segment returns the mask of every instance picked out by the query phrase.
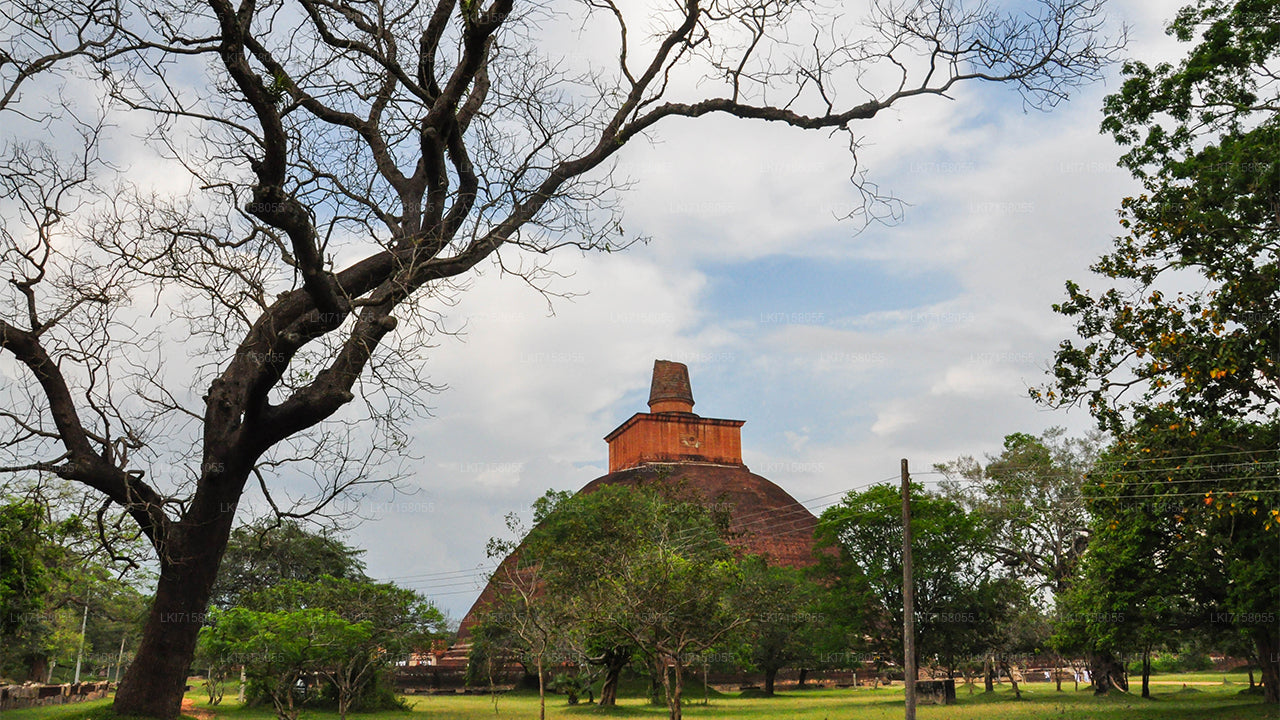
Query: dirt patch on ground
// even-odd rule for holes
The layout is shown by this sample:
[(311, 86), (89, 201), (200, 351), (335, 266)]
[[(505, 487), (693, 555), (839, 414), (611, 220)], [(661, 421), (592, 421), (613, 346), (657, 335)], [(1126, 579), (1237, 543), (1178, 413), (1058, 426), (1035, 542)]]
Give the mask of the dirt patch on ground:
[(181, 705), (181, 713), (183, 715), (195, 718), (199, 720), (210, 720), (217, 715), (206, 708), (197, 708), (193, 700), (189, 698), (184, 698)]

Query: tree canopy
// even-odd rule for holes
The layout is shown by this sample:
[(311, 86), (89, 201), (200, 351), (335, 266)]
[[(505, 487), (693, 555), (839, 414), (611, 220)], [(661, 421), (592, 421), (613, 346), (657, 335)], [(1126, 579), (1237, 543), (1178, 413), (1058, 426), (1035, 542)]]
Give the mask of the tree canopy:
[(128, 541), (118, 537), (104, 548), (105, 533), (100, 536), (97, 528), (80, 514), (82, 506), (58, 494), (55, 487), (36, 485), (7, 496), (0, 503), (0, 677), (21, 680), (49, 681), (59, 666), (68, 670), (81, 660), (93, 674), (119, 663), (120, 647), (136, 642), (145, 610), (145, 574), (132, 566), (128, 557), (111, 553), (111, 547), (124, 554)]
[[(1126, 150), (1119, 162), (1144, 184), (1144, 193), (1121, 202), (1121, 222), (1125, 232), (1092, 268), (1114, 286), (1094, 292), (1069, 281), (1066, 300), (1054, 309), (1075, 320), (1082, 345), (1067, 339), (1056, 353), (1052, 384), (1032, 393), (1052, 405), (1083, 403), (1117, 439), (1115, 462), (1096, 473), (1095, 542), (1085, 563), (1086, 593), (1105, 608), (1123, 592), (1136, 592), (1129, 637), (1162, 621), (1185, 625), (1179, 610), (1149, 610), (1160, 599), (1196, 606), (1193, 615), (1225, 602), (1216, 593), (1249, 586), (1266, 613), (1280, 610), (1265, 582), (1274, 583), (1274, 539), (1280, 536), (1274, 487), (1258, 487), (1257, 463), (1273, 463), (1280, 406), (1280, 214), (1280, 132), (1274, 66), (1280, 51), (1276, 4), (1257, 0), (1199, 0), (1180, 9), (1167, 31), (1189, 47), (1179, 62), (1150, 65), (1136, 59), (1125, 64), (1121, 91), (1107, 97), (1103, 127)], [(1280, 629), (1273, 626), (1249, 629), (1262, 659), (1267, 700), (1280, 703), (1280, 655), (1274, 651)], [(1170, 572), (1184, 562), (1193, 570), (1188, 588), (1165, 592)], [(1118, 641), (1125, 627), (1094, 627), (1095, 637)], [(1116, 559), (1135, 547), (1148, 548), (1150, 561)], [(1217, 527), (1208, 515), (1223, 517), (1229, 532)]]
[(1123, 200), (1120, 221), (1126, 232), (1092, 270), (1124, 285), (1093, 293), (1069, 281), (1068, 299), (1054, 308), (1074, 320), (1083, 345), (1065, 340), (1056, 355), (1053, 386), (1037, 390), (1037, 396), (1053, 404), (1084, 402), (1111, 430), (1120, 427), (1126, 414), (1166, 405), (1185, 417), (1276, 415), (1280, 408), (1280, 224), (1275, 208), (1280, 201), (1280, 125), (1275, 110), (1280, 100), (1270, 67), (1280, 54), (1275, 4), (1258, 0), (1201, 0), (1180, 10), (1168, 31), (1182, 42), (1194, 43), (1180, 62), (1149, 65), (1136, 59), (1125, 64), (1122, 90), (1106, 98), (1104, 127), (1126, 150), (1120, 163), (1145, 184), (1145, 193)]
[(521, 637), (536, 629), (539, 647), (551, 644), (554, 634), (563, 639), (576, 634), (581, 658), (589, 657), (588, 649), (600, 649), (613, 686), (632, 649), (646, 660), (654, 677), (663, 684), (671, 720), (681, 718), (684, 671), (693, 655), (708, 650), (750, 620), (740, 610), (741, 571), (725, 539), (726, 518), (697, 501), (680, 496), (679, 487), (656, 484), (637, 487), (610, 485), (579, 495), (548, 494), (534, 507), (540, 522), (518, 543), (502, 547), (512, 552), (494, 577), (518, 603), (502, 602), (491, 609), (498, 613), (489, 623), (522, 631)]
[(286, 580), (246, 595), (244, 604), (214, 613), (209, 627), (202, 628), (198, 656), (211, 671), (242, 664), (254, 690), (268, 697), (281, 720), (295, 719), (300, 710), (294, 696), (296, 682), (314, 674), (324, 679), (341, 717), (359, 706), (357, 701), (378, 683), (393, 662), (407, 659), (412, 652), (429, 650), (432, 641), (443, 636), (445, 619), (438, 609), (415, 592), (389, 584), (321, 575), (313, 581)]
[[(984, 551), (986, 532), (984, 526), (957, 501), (912, 484), (913, 567), (917, 636), (917, 660), (928, 659), (950, 670), (956, 668), (961, 660), (989, 652), (1027, 592), (1018, 581), (994, 573)], [(903, 594), (901, 493), (895, 485), (881, 484), (845, 496), (840, 503), (823, 511), (818, 529), (819, 546), (837, 550), (820, 558), (820, 566), (830, 585), (845, 599), (835, 607), (836, 621), (844, 626), (847, 646), (886, 658), (902, 658)]]
[(1226, 645), (1238, 634), (1253, 643), (1261, 666), (1267, 700), (1275, 703), (1280, 667), (1274, 650), (1280, 642), (1280, 568), (1276, 564), (1276, 543), (1280, 541), (1280, 510), (1276, 509), (1275, 471), (1280, 462), (1276, 447), (1277, 425), (1218, 419), (1190, 424), (1178, 421), (1162, 427), (1143, 427), (1119, 438), (1090, 477), (1085, 493), (1092, 517), (1090, 545), (1083, 564), (1079, 589), (1068, 601), (1066, 634), (1113, 655), (1177, 642), (1179, 636), (1196, 629)]
[(309, 529), (297, 520), (288, 520), (281, 522), (261, 522), (236, 528), (230, 536), (211, 598), (213, 607), (225, 609), (241, 603), (252, 594), (286, 581), (316, 582), (326, 575), (337, 579), (368, 580), (364, 573), (363, 550), (351, 547), (329, 532)]
[(1038, 438), (1021, 432), (1005, 436), (1003, 450), (984, 465), (969, 456), (935, 467), (945, 475), (946, 494), (968, 507), (985, 529), (984, 551), (1005, 565), (1011, 572), (1040, 588), (1047, 588), (1056, 595), (1065, 590), (1076, 574), (1076, 567), (1088, 541), (1088, 516), (1080, 491), (1099, 449), (1100, 438), (1071, 439), (1060, 429), (1051, 429)]

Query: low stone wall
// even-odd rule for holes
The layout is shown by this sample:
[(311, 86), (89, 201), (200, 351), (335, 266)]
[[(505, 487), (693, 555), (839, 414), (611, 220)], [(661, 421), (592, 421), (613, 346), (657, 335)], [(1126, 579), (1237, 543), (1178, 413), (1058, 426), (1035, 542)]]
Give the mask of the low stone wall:
[(111, 688), (110, 682), (51, 685), (32, 684), (0, 686), (0, 710), (21, 709), (25, 708), (74, 703), (105, 698)]

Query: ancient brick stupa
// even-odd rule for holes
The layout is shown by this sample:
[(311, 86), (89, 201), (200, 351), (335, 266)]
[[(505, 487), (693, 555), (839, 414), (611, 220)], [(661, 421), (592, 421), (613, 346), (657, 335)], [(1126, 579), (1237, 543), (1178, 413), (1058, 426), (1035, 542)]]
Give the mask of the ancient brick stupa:
[(648, 413), (637, 413), (604, 438), (609, 445), (609, 473), (587, 484), (580, 492), (589, 492), (609, 484), (631, 485), (656, 481), (668, 482), (698, 493), (705, 502), (728, 505), (733, 543), (749, 553), (766, 556), (775, 564), (794, 566), (812, 565), (813, 535), (817, 519), (777, 484), (751, 472), (742, 461), (741, 428), (745, 421), (701, 417), (693, 413), (694, 402), (686, 365), (657, 359), (654, 366)]
[[(813, 564), (813, 536), (817, 520), (812, 513), (776, 484), (749, 471), (742, 458), (740, 430), (745, 421), (701, 417), (693, 413), (694, 402), (686, 365), (657, 359), (654, 366), (648, 413), (636, 413), (604, 438), (609, 445), (609, 473), (590, 482), (578, 492), (592, 492), (606, 485), (633, 485), (656, 482), (671, 483), (684, 492), (696, 493), (702, 501), (728, 507), (732, 543), (746, 553), (763, 555), (773, 563), (792, 567)], [(449, 655), (461, 659), (479, 610), (494, 600), (496, 591), (492, 585), (486, 587), (460, 624), (458, 643)]]

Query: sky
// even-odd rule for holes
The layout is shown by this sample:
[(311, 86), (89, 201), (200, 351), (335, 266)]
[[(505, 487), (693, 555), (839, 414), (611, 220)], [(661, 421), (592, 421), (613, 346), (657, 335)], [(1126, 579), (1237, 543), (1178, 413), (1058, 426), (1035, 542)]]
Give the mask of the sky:
[[(765, 124), (711, 117), (667, 126), (648, 144), (625, 148), (618, 169), (635, 184), (623, 197), (624, 225), (651, 236), (649, 243), (608, 255), (558, 254), (551, 266), (564, 275), (551, 289), (577, 297), (548, 301), (523, 283), (491, 271), (473, 282), (447, 317), (465, 332), (428, 352), (429, 374), (448, 389), (429, 399), (433, 415), (411, 428), (414, 469), (401, 494), (381, 493), (359, 504), (367, 518), (347, 538), (364, 549), (370, 574), (424, 591), (456, 620), (465, 614), (484, 583), (486, 539), (508, 535), (503, 516), (514, 511), (528, 520), (532, 501), (549, 489), (575, 490), (608, 471), (605, 435), (645, 406), (654, 359), (687, 363), (699, 415), (742, 420), (744, 462), (818, 513), (848, 489), (896, 478), (902, 457), (919, 473), (962, 455), (995, 454), (1007, 434), (1062, 426), (1079, 435), (1093, 427), (1087, 412), (1049, 410), (1030, 401), (1027, 388), (1043, 383), (1056, 346), (1073, 333), (1071, 323), (1051, 310), (1068, 279), (1094, 286), (1088, 268), (1119, 232), (1116, 209), (1138, 186), (1116, 163), (1119, 148), (1099, 131), (1102, 97), (1118, 88), (1118, 67), (1103, 82), (1083, 89), (1050, 113), (1028, 110), (1008, 88), (968, 86), (945, 98), (920, 98), (856, 126), (864, 144), (858, 159), (872, 180), (907, 204), (900, 223), (865, 227), (838, 219), (856, 206), (844, 140)], [(1177, 46), (1163, 34), (1167, 4), (1129, 0), (1110, 4), (1113, 27), (1129, 27), (1128, 56), (1144, 59), (1176, 57)]]
[[(625, 229), (650, 240), (618, 254), (558, 252), (551, 258), (551, 299), (489, 265), (469, 281), (442, 320), (453, 331), (420, 352), (427, 376), (444, 389), (423, 399), (432, 412), (407, 428), (410, 456), (396, 491), (384, 487), (344, 505), (365, 519), (347, 532), (347, 542), (364, 550), (369, 575), (421, 590), (457, 621), (484, 587), (487, 539), (509, 536), (504, 517), (513, 511), (527, 520), (531, 503), (549, 489), (574, 491), (607, 471), (605, 435), (645, 406), (655, 358), (687, 363), (698, 414), (740, 420), (746, 466), (778, 484), (817, 514), (850, 489), (896, 478), (903, 457), (919, 473), (962, 455), (994, 455), (1007, 434), (1062, 426), (1079, 435), (1093, 427), (1085, 411), (1052, 411), (1029, 400), (1028, 388), (1044, 383), (1056, 345), (1073, 334), (1071, 323), (1051, 310), (1069, 280), (1096, 286), (1088, 268), (1120, 231), (1115, 210), (1138, 185), (1115, 164), (1121, 151), (1100, 131), (1102, 97), (1118, 88), (1118, 65), (1104, 82), (1083, 88), (1051, 112), (1030, 111), (1009, 87), (962, 85), (947, 97), (915, 97), (854, 126), (861, 144), (857, 163), (871, 181), (904, 203), (899, 222), (868, 225), (841, 219), (858, 205), (846, 138), (714, 116), (663, 124), (647, 141), (631, 143), (618, 154), (618, 174), (632, 183), (621, 197)], [(1149, 0), (1108, 0), (1111, 31), (1129, 28), (1128, 56), (1150, 61), (1177, 57), (1178, 47), (1162, 33), (1173, 5)], [(140, 182), (165, 180), (162, 167), (141, 163), (131, 172)], [(262, 505), (252, 490), (247, 505)]]

